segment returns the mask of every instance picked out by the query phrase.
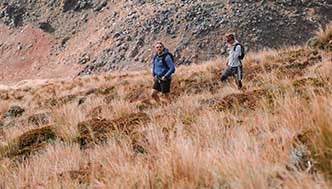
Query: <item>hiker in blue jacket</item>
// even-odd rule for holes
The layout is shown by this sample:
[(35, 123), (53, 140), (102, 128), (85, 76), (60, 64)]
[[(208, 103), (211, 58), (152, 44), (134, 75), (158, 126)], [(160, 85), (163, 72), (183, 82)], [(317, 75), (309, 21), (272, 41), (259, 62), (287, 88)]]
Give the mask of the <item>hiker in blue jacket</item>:
[(154, 82), (151, 96), (155, 101), (159, 103), (160, 101), (158, 94), (159, 93), (161, 92), (165, 97), (169, 104), (171, 101), (171, 99), (169, 94), (170, 90), (172, 75), (175, 71), (174, 60), (173, 56), (169, 51), (163, 44), (163, 43), (159, 41), (155, 43), (155, 49), (156, 53), (153, 58), (152, 64), (153, 68), (152, 69), (152, 73), (154, 78)]

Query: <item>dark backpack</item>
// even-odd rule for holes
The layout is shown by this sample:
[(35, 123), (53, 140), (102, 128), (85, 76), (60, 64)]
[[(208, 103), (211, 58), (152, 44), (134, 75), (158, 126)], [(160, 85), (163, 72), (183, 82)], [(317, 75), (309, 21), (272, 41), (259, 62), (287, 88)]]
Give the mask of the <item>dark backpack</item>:
[(243, 60), (245, 56), (245, 50), (242, 44), (239, 43), (235, 44), (233, 51), (234, 50), (235, 51), (237, 46), (239, 45), (241, 48), (241, 54), (238, 58), (241, 60)]

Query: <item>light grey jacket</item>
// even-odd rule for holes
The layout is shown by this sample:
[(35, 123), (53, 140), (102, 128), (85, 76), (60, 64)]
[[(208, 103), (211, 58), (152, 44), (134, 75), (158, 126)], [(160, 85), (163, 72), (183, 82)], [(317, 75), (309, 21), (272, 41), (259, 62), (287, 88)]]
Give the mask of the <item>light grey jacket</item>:
[(228, 64), (226, 64), (230, 67), (237, 67), (241, 65), (241, 62), (239, 58), (238, 58), (241, 54), (241, 46), (239, 45), (236, 46), (235, 51), (234, 50), (235, 45), (239, 43), (236, 39), (235, 42), (229, 47), (229, 51)]

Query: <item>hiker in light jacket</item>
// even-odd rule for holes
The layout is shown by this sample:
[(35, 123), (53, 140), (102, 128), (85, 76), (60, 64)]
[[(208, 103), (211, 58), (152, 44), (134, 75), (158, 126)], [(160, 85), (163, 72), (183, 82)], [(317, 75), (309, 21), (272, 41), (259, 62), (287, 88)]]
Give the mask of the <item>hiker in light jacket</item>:
[(244, 48), (235, 38), (234, 34), (226, 34), (224, 37), (225, 42), (226, 42), (229, 49), (229, 55), (227, 63), (227, 67), (224, 71), (221, 76), (221, 82), (225, 82), (229, 76), (234, 76), (236, 80), (236, 83), (239, 89), (243, 88), (242, 87), (242, 79), (243, 73), (242, 68), (242, 64), (241, 60), (243, 59), (244, 55)]
[(173, 56), (169, 51), (163, 44), (163, 43), (159, 41), (155, 43), (155, 49), (156, 53), (153, 58), (152, 64), (153, 68), (152, 69), (152, 73), (154, 78), (154, 82), (151, 97), (159, 103), (160, 101), (158, 94), (159, 93), (161, 92), (165, 97), (169, 104), (171, 101), (171, 99), (169, 95), (172, 77), (172, 75), (175, 71)]

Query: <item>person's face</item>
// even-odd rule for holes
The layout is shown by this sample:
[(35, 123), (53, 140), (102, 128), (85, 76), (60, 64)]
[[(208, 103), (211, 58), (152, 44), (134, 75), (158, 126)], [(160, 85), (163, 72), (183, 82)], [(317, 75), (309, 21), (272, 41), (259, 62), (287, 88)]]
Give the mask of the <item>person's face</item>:
[(155, 46), (156, 51), (158, 54), (162, 53), (162, 52), (164, 48), (161, 44), (158, 44), (156, 45)]
[(225, 42), (228, 44), (233, 44), (234, 42), (234, 40), (230, 38), (225, 37)]

